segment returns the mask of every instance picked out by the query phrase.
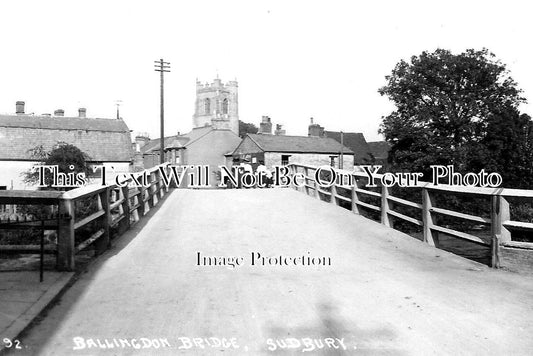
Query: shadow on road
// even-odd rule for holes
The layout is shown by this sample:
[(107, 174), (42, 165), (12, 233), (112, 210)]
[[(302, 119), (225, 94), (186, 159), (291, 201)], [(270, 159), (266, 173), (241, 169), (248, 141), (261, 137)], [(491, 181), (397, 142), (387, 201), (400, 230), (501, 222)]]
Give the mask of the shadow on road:
[(352, 354), (363, 355), (406, 355), (404, 351), (397, 349), (384, 347), (378, 348), (369, 346), (379, 344), (386, 345), (396, 338), (395, 332), (388, 328), (366, 329), (359, 327), (354, 320), (357, 316), (350, 315), (340, 316), (333, 302), (320, 302), (316, 307), (319, 320), (315, 325), (311, 324), (299, 328), (291, 329), (281, 326), (271, 327), (267, 332), (267, 338), (271, 340), (268, 344), (264, 354), (289, 355), (305, 353), (328, 355), (348, 355)]

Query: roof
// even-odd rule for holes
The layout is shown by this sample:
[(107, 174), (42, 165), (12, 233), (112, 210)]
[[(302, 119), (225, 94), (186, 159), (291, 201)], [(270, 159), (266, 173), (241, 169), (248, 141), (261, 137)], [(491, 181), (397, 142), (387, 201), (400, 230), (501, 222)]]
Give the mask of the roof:
[[(189, 140), (189, 138), (176, 135), (172, 136), (164, 137), (164, 149), (177, 148), (183, 148)], [(145, 145), (141, 147), (141, 151), (143, 154), (148, 153), (156, 152), (158, 153), (160, 149), (160, 138), (152, 139), (145, 144)]]
[(341, 150), (345, 153), (353, 153), (352, 150), (345, 146), (344, 147), (338, 142), (331, 138), (316, 137), (277, 135), (253, 134), (247, 134), (247, 136), (257, 144), (263, 151), (272, 152), (283, 152), (306, 153), (339, 153)]
[(91, 162), (131, 162), (133, 155), (130, 131), (124, 120), (93, 118), (26, 115), (0, 115), (0, 160), (36, 160), (31, 155), (30, 150), (42, 145), (46, 151), (50, 151), (60, 142), (72, 144), (88, 155)]
[(386, 159), (390, 150), (390, 145), (388, 142), (384, 141), (376, 141), (374, 142), (368, 142), (371, 152), (376, 159)]
[[(164, 138), (164, 149), (175, 148), (185, 148), (201, 137), (214, 130), (211, 126), (203, 126), (205, 127), (195, 128), (190, 132), (184, 135), (180, 135), (168, 136)], [(159, 152), (160, 148), (160, 138), (155, 138), (157, 139), (152, 139), (141, 148), (141, 152), (144, 154), (155, 152)]]
[(26, 115), (0, 115), (0, 127), (11, 127), (28, 128), (41, 129), (64, 130), (77, 130), (94, 131), (117, 132), (129, 132), (129, 129), (123, 120), (94, 118), (89, 118), (48, 116)]
[[(354, 152), (357, 159), (362, 158), (366, 158), (371, 151), (365, 138), (363, 134), (361, 133), (343, 132), (343, 144), (348, 147)], [(336, 131), (324, 131), (326, 137), (332, 138), (336, 140), (337, 142), (341, 143), (341, 133)]]

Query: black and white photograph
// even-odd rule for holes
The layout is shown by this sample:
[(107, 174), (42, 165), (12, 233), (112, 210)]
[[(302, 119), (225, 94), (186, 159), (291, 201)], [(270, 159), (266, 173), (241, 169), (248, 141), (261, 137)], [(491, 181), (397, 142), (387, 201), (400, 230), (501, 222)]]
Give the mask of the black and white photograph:
[(50, 0), (1, 1), (0, 7), (0, 355), (79, 356), (108, 355), (533, 355), (533, 36), (532, 7), (527, 1), (316, 0), (82, 1)]

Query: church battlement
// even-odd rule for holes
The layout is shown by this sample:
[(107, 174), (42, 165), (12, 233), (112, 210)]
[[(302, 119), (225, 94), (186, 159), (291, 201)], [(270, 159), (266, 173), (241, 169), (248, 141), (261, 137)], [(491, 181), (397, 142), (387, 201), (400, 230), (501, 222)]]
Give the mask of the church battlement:
[(196, 84), (196, 88), (197, 92), (200, 91), (207, 90), (207, 91), (215, 89), (224, 89), (237, 88), (238, 86), (238, 82), (234, 80), (235, 81), (229, 81), (225, 83), (223, 83), (220, 79), (216, 79), (211, 83), (207, 82), (203, 83), (197, 79)]

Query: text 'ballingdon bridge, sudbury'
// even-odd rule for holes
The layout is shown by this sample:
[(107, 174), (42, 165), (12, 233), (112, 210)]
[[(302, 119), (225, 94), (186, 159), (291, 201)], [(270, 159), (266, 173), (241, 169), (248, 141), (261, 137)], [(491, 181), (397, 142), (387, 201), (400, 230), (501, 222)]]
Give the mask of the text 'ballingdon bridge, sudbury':
[[(288, 176), (293, 177), (290, 187), (255, 189), (193, 189), (166, 182), (169, 163), (148, 170), (135, 186), (124, 184), (90, 185), (67, 191), (0, 191), (0, 204), (43, 204), (56, 206), (57, 214), (45, 220), (2, 222), (21, 229), (57, 230), (57, 244), (43, 244), (41, 251), (47, 256), (56, 254), (56, 267), (44, 270), (43, 283), (68, 275), (72, 282), (32, 325), (15, 335), (8, 335), (26, 314), (23, 303), (0, 313), (0, 325), (12, 341), (2, 344), (3, 351), (15, 354), (67, 355), (104, 355), (127, 354), (160, 355), (191, 354), (197, 355), (294, 354), (415, 355), (443, 354), (526, 355), (533, 351), (533, 320), (532, 244), (511, 239), (514, 230), (533, 230), (533, 224), (513, 220), (509, 209), (515, 201), (533, 200), (533, 191), (498, 188), (451, 187), (420, 182), (401, 198), (380, 182), (369, 188), (365, 172), (349, 172), (348, 182), (337, 182), (325, 188), (316, 183), (315, 167), (288, 164)], [(437, 204), (439, 195), (456, 196), (460, 199), (476, 199), (486, 214), (472, 215)], [(475, 228), (464, 229), (453, 221), (475, 222)], [(94, 251), (96, 259), (82, 260), (88, 251)], [(0, 294), (9, 288), (0, 286)]]

